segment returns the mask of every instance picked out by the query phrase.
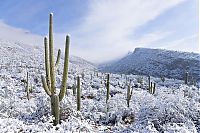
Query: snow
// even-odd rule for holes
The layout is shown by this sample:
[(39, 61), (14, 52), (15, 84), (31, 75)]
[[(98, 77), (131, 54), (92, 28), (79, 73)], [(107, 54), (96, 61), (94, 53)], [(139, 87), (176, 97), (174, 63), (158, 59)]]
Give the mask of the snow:
[[(110, 98), (107, 104), (106, 101), (106, 87), (105, 89), (106, 74), (99, 72), (97, 77), (97, 68), (92, 64), (78, 57), (70, 56), (70, 66), (69, 71), (67, 96), (60, 102), (61, 110), (61, 124), (53, 127), (52, 120), (55, 119), (51, 116), (50, 103), (50, 98), (45, 92), (42, 86), (40, 76), (45, 74), (44, 65), (43, 48), (39, 47), (36, 48), (30, 45), (1, 40), (0, 43), (0, 69), (0, 132), (45, 132), (49, 133), (64, 132), (98, 132), (102, 133), (106, 132), (135, 133), (157, 133), (161, 132), (168, 133), (174, 133), (185, 132), (196, 133), (200, 132), (200, 90), (197, 86), (191, 85), (184, 85), (184, 81), (175, 79), (171, 79), (165, 78), (164, 82), (159, 78), (151, 77), (151, 80), (156, 83), (156, 91), (153, 95), (148, 92), (148, 77), (139, 75), (128, 75), (110, 74)], [(73, 96), (72, 85), (76, 83), (76, 78), (79, 74), (81, 78), (81, 88), (82, 92), (81, 107), (81, 111), (76, 111), (76, 96)], [(30, 94), (31, 99), (27, 101), (25, 87), (23, 80), (25, 80), (27, 70), (29, 73), (29, 80), (33, 87), (33, 93)], [(133, 90), (129, 109), (127, 106), (126, 96), (127, 90), (126, 79), (130, 79)], [(57, 94), (59, 91), (59, 87), (61, 84), (62, 75), (63, 59), (61, 59), (57, 75)]]
[(200, 68), (199, 70), (200, 64), (200, 54), (198, 53), (180, 52), (176, 51), (172, 51), (160, 49), (139, 48), (136, 48), (134, 52), (115, 62), (108, 65), (102, 65), (100, 69), (105, 72), (123, 73), (130, 74), (130, 73), (135, 74), (150, 75), (155, 77), (159, 77), (163, 76), (165, 77), (179, 79), (183, 79), (185, 75), (185, 72), (188, 71), (190, 76), (189, 75), (190, 81), (200, 82)]

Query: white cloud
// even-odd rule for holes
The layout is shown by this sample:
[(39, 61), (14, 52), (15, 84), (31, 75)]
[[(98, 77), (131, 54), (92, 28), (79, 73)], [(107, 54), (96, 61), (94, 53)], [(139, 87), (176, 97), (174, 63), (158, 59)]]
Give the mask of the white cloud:
[(166, 43), (165, 42), (163, 47), (159, 47), (161, 48), (163, 48), (167, 49), (180, 51), (193, 52), (199, 53), (200, 52), (199, 45), (199, 35), (197, 34), (195, 34), (187, 37), (172, 41)]
[(116, 1), (110, 0), (102, 0), (100, 1), (96, 0), (91, 2), (90, 7), (87, 15), (81, 25), (77, 27), (76, 31), (72, 31), (72, 36), (74, 40), (74, 44), (71, 45), (77, 45), (78, 48), (75, 53), (89, 60), (96, 62), (107, 61), (125, 54), (130, 50), (131, 50), (138, 45), (134, 41), (131, 36), (138, 27), (152, 20), (165, 11), (183, 1), (184, 0), (150, 0), (152, 1), (146, 0), (114, 0)]
[[(84, 58), (90, 61), (98, 63), (111, 60), (123, 56), (136, 47), (150, 47), (155, 42), (167, 37), (167, 36), (172, 33), (168, 31), (164, 32), (160, 32), (158, 28), (156, 32), (145, 34), (139, 38), (134, 37), (135, 32), (137, 28), (154, 19), (159, 15), (164, 12), (168, 9), (178, 4), (184, 0), (131, 0), (100, 0), (91, 0), (90, 7), (81, 25), (78, 26), (70, 32), (71, 36), (71, 40), (70, 53)], [(15, 40), (34, 45), (43, 45), (43, 37), (38, 35), (31, 34), (30, 32), (23, 29), (13, 27), (6, 24), (2, 21), (0, 21), (0, 38), (11, 40)], [(197, 41), (192, 38), (199, 38), (195, 35), (190, 37), (181, 39), (166, 43), (166, 42), (161, 44), (169, 47), (159, 47), (162, 48), (166, 48), (175, 50), (179, 50), (181, 44), (181, 48), (186, 51), (196, 51), (196, 46), (188, 48), (188, 45), (192, 43), (194, 44), (199, 41)], [(66, 33), (55, 33), (54, 41), (57, 48), (64, 48)]]
[(143, 36), (139, 38), (134, 40), (134, 43), (140, 45), (141, 47), (145, 47), (154, 48), (154, 45), (152, 45), (153, 43), (167, 37), (169, 35), (173, 33), (171, 32), (152, 32), (147, 34), (146, 34)]
[[(5, 40), (24, 43), (25, 44), (32, 45), (36, 46), (35, 45), (39, 46), (44, 47), (44, 45), (43, 41), (44, 37), (40, 35), (34, 34), (27, 30), (21, 28), (17, 28), (9, 25), (5, 23), (1, 20), (0, 21), (0, 39)], [(54, 35), (54, 46), (56, 49), (60, 48), (64, 50), (65, 44), (65, 40), (66, 34), (59, 34), (59, 33)], [(48, 37), (48, 34), (47, 35)]]
[(33, 34), (26, 30), (18, 28), (13, 27), (6, 24), (1, 20), (0, 23), (0, 38), (6, 40), (16, 41), (25, 43), (31, 45), (41, 45), (43, 42), (43, 38), (41, 36)]

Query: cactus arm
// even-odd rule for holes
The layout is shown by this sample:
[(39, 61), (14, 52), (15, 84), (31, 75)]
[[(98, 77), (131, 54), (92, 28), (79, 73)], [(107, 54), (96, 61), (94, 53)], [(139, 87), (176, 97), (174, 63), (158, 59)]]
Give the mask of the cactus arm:
[(47, 85), (50, 89), (51, 87), (50, 84), (51, 86), (50, 79), (50, 72), (49, 59), (49, 50), (48, 46), (47, 37), (44, 38), (45, 53), (45, 63), (46, 77)]
[(57, 55), (56, 63), (55, 66), (55, 70), (59, 69), (58, 68), (58, 65), (60, 61), (61, 50), (59, 48)]
[(54, 57), (53, 42), (53, 13), (50, 14), (49, 23), (49, 52), (50, 66), (50, 73), (51, 77), (50, 75), (51, 79), (50, 77), (51, 83), (51, 91), (52, 95), (54, 93), (56, 93), (55, 86), (56, 79), (55, 78), (55, 70)]
[(68, 74), (69, 59), (69, 49), (70, 37), (68, 34), (66, 37), (65, 53), (64, 67), (63, 74), (61, 89), (59, 95), (59, 100), (61, 101), (65, 95), (66, 93), (67, 80)]
[(47, 85), (45, 78), (42, 74), (41, 76), (42, 82), (43, 83), (43, 87), (46, 93), (47, 93), (50, 97), (52, 93), (51, 92), (48, 86)]

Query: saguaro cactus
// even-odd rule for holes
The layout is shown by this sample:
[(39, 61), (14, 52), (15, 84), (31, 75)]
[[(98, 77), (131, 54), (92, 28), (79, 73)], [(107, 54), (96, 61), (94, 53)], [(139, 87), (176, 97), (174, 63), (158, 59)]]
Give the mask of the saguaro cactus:
[(107, 89), (106, 99), (106, 103), (107, 103), (109, 99), (110, 85), (110, 74), (108, 74), (107, 77), (106, 89)]
[(27, 80), (26, 87), (27, 99), (30, 100), (30, 95), (29, 82), (29, 75), (27, 71)]
[(156, 83), (151, 82), (150, 85), (149, 93), (151, 94), (155, 94)]
[(152, 94), (155, 94), (156, 84), (155, 82), (154, 84)]
[(77, 110), (80, 111), (81, 107), (81, 94), (80, 81), (80, 77), (78, 75), (77, 80)]
[(149, 88), (149, 92), (151, 89), (151, 83), (150, 78), (151, 78), (149, 74), (148, 76), (148, 80)]
[(133, 89), (132, 90), (130, 85), (129, 83), (127, 90), (127, 105), (129, 108), (131, 97), (132, 97), (132, 93)]
[(150, 82), (149, 94), (150, 92), (152, 95), (153, 86), (153, 82)]
[(189, 74), (187, 71), (185, 74), (185, 84), (188, 84), (188, 80)]
[(51, 100), (51, 110), (52, 114), (55, 118), (54, 123), (54, 125), (57, 125), (60, 121), (60, 114), (59, 103), (64, 97), (66, 93), (67, 79), (68, 73), (69, 55), (69, 48), (70, 38), (68, 34), (66, 37), (65, 51), (64, 66), (62, 81), (62, 84), (60, 90), (59, 95), (56, 94), (56, 76), (55, 78), (56, 73), (56, 69), (57, 69), (60, 57), (60, 50), (58, 50), (58, 54), (57, 59), (55, 64), (54, 61), (54, 57), (53, 38), (53, 15), (51, 12), (49, 20), (49, 46), (47, 42), (47, 37), (44, 38), (45, 52), (45, 62), (46, 76), (46, 80), (45, 77), (43, 75), (41, 76), (44, 90), (50, 96)]
[(73, 92), (73, 96), (77, 95), (76, 94), (76, 88), (77, 88), (75, 84), (73, 84), (72, 88)]

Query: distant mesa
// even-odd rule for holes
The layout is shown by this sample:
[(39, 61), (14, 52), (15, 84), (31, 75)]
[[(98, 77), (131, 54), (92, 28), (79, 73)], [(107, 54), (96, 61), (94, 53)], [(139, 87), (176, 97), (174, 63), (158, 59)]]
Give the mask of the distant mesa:
[(185, 71), (188, 71), (193, 79), (197, 81), (200, 81), (200, 54), (196, 53), (183, 52), (167, 50), (160, 49), (140, 48), (135, 48), (134, 52), (130, 53), (124, 57), (119, 60), (112, 63), (101, 65), (99, 67), (100, 70), (104, 72), (121, 73), (130, 74), (134, 74), (149, 75), (157, 77), (163, 76), (165, 77), (178, 79), (182, 79), (185, 73)]

